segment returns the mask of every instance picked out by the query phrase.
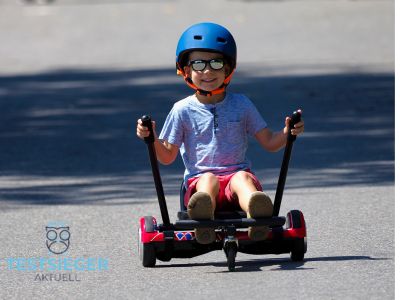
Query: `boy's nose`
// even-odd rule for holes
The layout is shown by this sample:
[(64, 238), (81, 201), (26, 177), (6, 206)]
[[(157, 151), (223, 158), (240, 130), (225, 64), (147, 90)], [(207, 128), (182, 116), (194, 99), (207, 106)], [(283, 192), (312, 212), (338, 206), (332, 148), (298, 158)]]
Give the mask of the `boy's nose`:
[(209, 72), (213, 71), (213, 70), (209, 64), (207, 64), (205, 70), (204, 68), (203, 73)]

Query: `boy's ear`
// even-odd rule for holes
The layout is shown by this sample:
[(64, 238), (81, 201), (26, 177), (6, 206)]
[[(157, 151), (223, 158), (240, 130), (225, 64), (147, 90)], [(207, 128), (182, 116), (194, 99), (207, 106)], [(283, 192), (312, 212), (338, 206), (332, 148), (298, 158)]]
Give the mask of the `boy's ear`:
[(183, 68), (185, 75), (186, 76), (191, 77), (191, 70), (190, 66), (184, 66), (184, 70)]

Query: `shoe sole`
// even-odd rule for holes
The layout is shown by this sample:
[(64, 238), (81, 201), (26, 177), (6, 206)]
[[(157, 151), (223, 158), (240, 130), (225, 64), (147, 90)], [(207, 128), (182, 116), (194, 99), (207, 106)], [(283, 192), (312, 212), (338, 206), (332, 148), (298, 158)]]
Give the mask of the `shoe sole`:
[[(187, 208), (188, 215), (190, 219), (201, 220), (207, 220), (214, 219), (211, 197), (207, 193), (201, 192), (197, 192), (192, 195), (189, 201)], [(200, 244), (209, 244), (215, 241), (216, 237), (215, 230), (211, 228), (196, 228), (194, 231), (196, 240)]]
[(205, 219), (213, 219), (213, 211), (211, 198), (207, 193), (201, 192), (196, 192), (196, 193), (192, 195), (190, 199), (187, 207), (187, 211), (189, 218), (194, 219), (200, 220)]
[[(259, 191), (252, 193), (249, 203), (249, 209), (247, 213), (247, 218), (252, 218), (271, 217), (273, 213), (273, 205), (271, 199), (263, 192)], [(255, 227), (249, 227), (248, 233), (249, 239), (256, 241), (260, 241), (265, 240), (268, 236), (270, 229), (268, 226), (259, 226)]]
[(216, 239), (216, 235), (214, 229), (210, 228), (196, 228), (194, 232), (195, 233), (195, 237), (198, 243), (201, 244), (209, 244), (215, 241)]
[(271, 199), (264, 193), (263, 192), (255, 191), (257, 192), (253, 192), (250, 198), (249, 203), (249, 207), (247, 215), (248, 218), (250, 218), (271, 217), (273, 213), (273, 207)]
[(270, 228), (266, 226), (261, 226), (263, 227), (249, 227), (248, 234), (248, 236), (251, 240), (256, 241), (261, 241), (267, 239), (270, 231)]

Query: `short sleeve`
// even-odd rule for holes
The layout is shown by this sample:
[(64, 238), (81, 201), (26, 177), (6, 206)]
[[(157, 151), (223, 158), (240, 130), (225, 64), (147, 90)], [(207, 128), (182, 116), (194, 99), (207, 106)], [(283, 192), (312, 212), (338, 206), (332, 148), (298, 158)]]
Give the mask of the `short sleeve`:
[(253, 136), (258, 132), (263, 129), (267, 127), (267, 123), (266, 122), (257, 109), (253, 103), (247, 98), (248, 106), (247, 104), (246, 115), (246, 130), (249, 135)]
[(169, 143), (177, 146), (180, 147), (183, 141), (183, 125), (180, 118), (178, 109), (177, 109), (175, 105), (169, 113), (166, 119), (160, 134), (159, 139), (167, 141)]

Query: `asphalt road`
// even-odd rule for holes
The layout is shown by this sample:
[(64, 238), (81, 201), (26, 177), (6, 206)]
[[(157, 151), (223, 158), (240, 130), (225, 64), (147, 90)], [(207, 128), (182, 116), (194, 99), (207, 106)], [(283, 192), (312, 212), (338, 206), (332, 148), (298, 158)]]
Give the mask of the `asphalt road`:
[[(17, 1), (0, 0), (0, 299), (7, 299), (106, 299), (181, 299), (189, 297), (196, 299), (270, 299), (394, 299), (394, 222), (394, 1), (202, 1), (201, 8), (192, 1), (57, 1), (50, 5), (22, 5)], [(307, 132), (296, 141), (281, 209), (283, 214), (292, 209), (301, 209), (307, 219), (308, 249), (303, 263), (292, 263), (288, 255), (238, 255), (236, 272), (228, 273), (223, 252), (214, 252), (191, 259), (175, 259), (170, 262), (158, 262), (155, 268), (142, 268), (138, 258), (136, 234), (139, 217), (146, 215), (160, 216), (145, 146), (134, 134), (136, 118), (150, 112), (160, 128), (173, 102), (191, 92), (174, 73), (174, 50), (180, 32), (192, 23), (205, 20), (220, 22), (232, 30), (239, 45), (239, 66), (229, 90), (247, 94), (254, 102), (273, 130), (283, 127), (284, 116), (300, 106), (304, 111)], [(282, 153), (266, 153), (252, 140), (248, 154), (267, 192), (274, 197)], [(160, 168), (172, 219), (178, 209), (178, 192), (183, 171), (181, 161)], [(69, 240), (67, 252), (60, 255), (50, 253), (46, 244), (46, 226), (68, 226)]]

